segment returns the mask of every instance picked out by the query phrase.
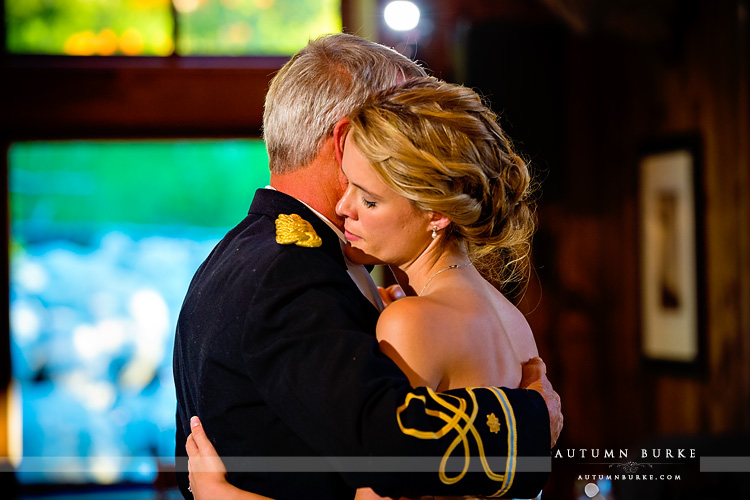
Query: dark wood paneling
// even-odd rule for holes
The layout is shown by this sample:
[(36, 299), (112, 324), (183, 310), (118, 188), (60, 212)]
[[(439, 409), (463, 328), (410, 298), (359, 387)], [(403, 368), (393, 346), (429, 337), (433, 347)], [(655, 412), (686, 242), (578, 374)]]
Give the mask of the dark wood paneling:
[(145, 135), (258, 135), (262, 121), (263, 102), (270, 78), (286, 59), (281, 58), (149, 59), (80, 59), (45, 57), (10, 57), (5, 68), (1, 125), (6, 136), (27, 138), (79, 136), (83, 137)]

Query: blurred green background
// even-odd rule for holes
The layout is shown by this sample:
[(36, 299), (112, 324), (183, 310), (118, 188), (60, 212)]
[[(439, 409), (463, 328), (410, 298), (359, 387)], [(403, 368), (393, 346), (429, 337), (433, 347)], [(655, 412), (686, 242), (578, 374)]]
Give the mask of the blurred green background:
[(341, 32), (341, 0), (14, 0), (5, 0), (8, 52), (17, 54), (100, 55), (135, 55), (166, 56), (175, 52), (180, 55), (291, 55), (306, 44), (309, 38), (324, 33)]
[(64, 238), (76, 241), (89, 240), (94, 234), (115, 229), (124, 229), (139, 236), (190, 230), (212, 229), (220, 236), (246, 214), (255, 189), (267, 185), (269, 180), (268, 161), (264, 143), (259, 139), (240, 140), (98, 141), (24, 142), (12, 144), (9, 152), (10, 200), (13, 239), (37, 241), (56, 238)]

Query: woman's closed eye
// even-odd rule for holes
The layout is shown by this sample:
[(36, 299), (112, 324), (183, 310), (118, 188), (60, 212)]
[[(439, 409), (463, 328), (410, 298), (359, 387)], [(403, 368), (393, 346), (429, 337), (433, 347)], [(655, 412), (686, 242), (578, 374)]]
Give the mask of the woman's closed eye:
[(367, 208), (373, 208), (376, 206), (376, 202), (367, 200), (367, 199), (363, 197), (362, 200), (363, 205)]

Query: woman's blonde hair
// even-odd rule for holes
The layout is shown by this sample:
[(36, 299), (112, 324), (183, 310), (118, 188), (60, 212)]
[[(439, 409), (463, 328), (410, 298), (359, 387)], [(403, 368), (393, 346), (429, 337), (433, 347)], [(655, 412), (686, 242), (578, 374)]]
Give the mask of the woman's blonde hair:
[(530, 267), (531, 238), (535, 229), (535, 212), (531, 192), (531, 177), (526, 163), (514, 150), (511, 142), (497, 123), (497, 117), (474, 91), (465, 87), (446, 83), (430, 77), (411, 79), (374, 95), (352, 114), (350, 132), (357, 146), (389, 187), (412, 202), (418, 209), (440, 213), (451, 219), (444, 240), (465, 245), (471, 260), (486, 279), (506, 291), (526, 283)]

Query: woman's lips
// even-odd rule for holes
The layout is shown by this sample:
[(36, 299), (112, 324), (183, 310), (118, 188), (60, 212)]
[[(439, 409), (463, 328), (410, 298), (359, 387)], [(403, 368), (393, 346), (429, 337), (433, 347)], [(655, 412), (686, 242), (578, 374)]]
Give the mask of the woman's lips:
[(350, 232), (346, 229), (345, 228), (344, 234), (347, 241), (357, 241), (362, 239), (362, 238)]

